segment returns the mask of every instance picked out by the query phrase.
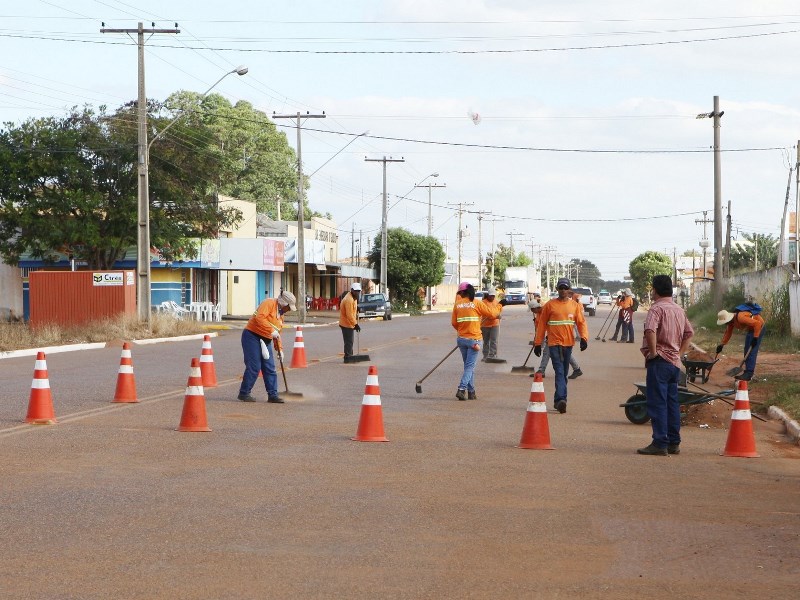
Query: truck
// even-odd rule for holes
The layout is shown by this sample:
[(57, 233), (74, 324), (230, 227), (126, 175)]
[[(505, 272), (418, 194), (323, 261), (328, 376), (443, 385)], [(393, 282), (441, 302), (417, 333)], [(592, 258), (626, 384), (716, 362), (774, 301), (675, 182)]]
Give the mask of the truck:
[(533, 298), (534, 294), (538, 293), (540, 288), (540, 272), (538, 268), (527, 266), (529, 267), (507, 267), (506, 269), (504, 285), (505, 295), (502, 301), (506, 304), (524, 304)]

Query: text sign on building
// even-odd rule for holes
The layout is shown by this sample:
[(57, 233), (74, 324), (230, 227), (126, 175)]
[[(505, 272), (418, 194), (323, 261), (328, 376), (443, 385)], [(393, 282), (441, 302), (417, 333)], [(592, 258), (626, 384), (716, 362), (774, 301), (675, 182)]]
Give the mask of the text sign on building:
[(103, 273), (93, 273), (93, 286), (124, 286), (124, 276), (123, 272), (105, 272)]

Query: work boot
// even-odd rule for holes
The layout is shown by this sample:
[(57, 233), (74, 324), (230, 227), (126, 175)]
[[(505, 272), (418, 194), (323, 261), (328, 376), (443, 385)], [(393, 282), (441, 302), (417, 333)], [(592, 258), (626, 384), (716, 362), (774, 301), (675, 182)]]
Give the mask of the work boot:
[(615, 341), (615, 342), (619, 340), (616, 338), (618, 337), (614, 336), (610, 338), (609, 337), (609, 341)]
[(667, 447), (667, 453), (671, 455), (680, 453), (680, 449), (679, 444), (669, 444)]
[(565, 400), (561, 400), (555, 403), (555, 407), (558, 412), (562, 414), (566, 413), (567, 408), (567, 404)]
[(572, 374), (568, 376), (568, 379), (572, 379), (572, 380), (576, 379), (582, 375), (583, 374), (581, 369), (577, 369), (572, 372)]
[(467, 393), (465, 389), (458, 389), (455, 396), (458, 400), (463, 401), (467, 400)]
[(743, 373), (739, 374), (734, 377), (735, 380), (748, 381), (752, 379), (753, 374), (752, 372), (744, 371)]
[(254, 397), (253, 397), (249, 394), (242, 394), (240, 393), (237, 398), (239, 400), (245, 402), (254, 402), (256, 401)]
[(476, 400), (477, 398), (476, 391), (469, 391), (468, 394), (468, 399), (471, 400)]
[(637, 453), (643, 455), (647, 455), (668, 456), (668, 449), (659, 447), (652, 443), (644, 448), (637, 449)]
[(277, 396), (271, 396), (273, 397), (269, 397), (267, 401), (270, 403), (284, 403), (284, 401), (281, 397)]

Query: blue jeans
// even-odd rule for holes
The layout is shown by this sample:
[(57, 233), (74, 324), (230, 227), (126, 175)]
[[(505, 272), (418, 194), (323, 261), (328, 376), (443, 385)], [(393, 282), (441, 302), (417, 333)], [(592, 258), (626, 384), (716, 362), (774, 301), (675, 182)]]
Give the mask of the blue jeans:
[(273, 343), (267, 345), (270, 355), (269, 359), (263, 359), (262, 356), (259, 336), (244, 328), (241, 339), (245, 368), (239, 393), (245, 395), (250, 393), (257, 380), (259, 371), (261, 371), (263, 376), (266, 390), (269, 398), (278, 397), (278, 380), (275, 365), (275, 352)]
[[(550, 361), (550, 354), (546, 336), (542, 345), (542, 355), (540, 363), (538, 370), (544, 375), (547, 367)], [(573, 370), (574, 371), (580, 370), (580, 366), (572, 353), (570, 353), (569, 363)]]
[(648, 415), (651, 419), (653, 444), (658, 447), (665, 448), (669, 445), (675, 445), (680, 444), (680, 407), (678, 397), (678, 385), (680, 369), (662, 358), (658, 357), (647, 362), (646, 389), (646, 399)]
[(572, 354), (572, 347), (556, 346), (551, 345), (548, 349), (555, 374), (555, 385), (554, 404), (560, 401), (567, 402), (567, 374), (569, 370), (570, 359)]
[(752, 330), (748, 330), (745, 338), (744, 347), (745, 356), (747, 357), (745, 361), (745, 373), (746, 373), (752, 376), (754, 373), (758, 353), (766, 327), (762, 327), (761, 334), (756, 340), (756, 344), (747, 356), (747, 352), (754, 337)]
[[(458, 388), (473, 392), (475, 391), (474, 382), (474, 369), (481, 351), (481, 340), (475, 340), (461, 337), (457, 337), (457, 345), (461, 353), (464, 364), (464, 370)], [(472, 349), (477, 343), (478, 349)]]

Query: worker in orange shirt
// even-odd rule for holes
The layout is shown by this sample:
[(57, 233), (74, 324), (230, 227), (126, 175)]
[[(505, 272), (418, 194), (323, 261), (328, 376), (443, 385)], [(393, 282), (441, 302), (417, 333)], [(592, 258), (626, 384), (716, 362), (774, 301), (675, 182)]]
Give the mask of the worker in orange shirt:
[(451, 325), (457, 332), (457, 345), (461, 352), (464, 365), (463, 373), (456, 394), (457, 400), (477, 399), (476, 390), (474, 384), (474, 368), (481, 350), (482, 336), (480, 324), (482, 318), (496, 318), (502, 310), (502, 306), (498, 304), (488, 304), (475, 299), (475, 288), (469, 282), (461, 282), (459, 286), (451, 317)]
[(342, 332), (344, 349), (344, 363), (350, 363), (353, 355), (354, 332), (360, 332), (361, 329), (358, 323), (358, 300), (361, 290), (361, 283), (355, 282), (351, 284), (350, 292), (343, 297), (340, 303), (340, 312), (339, 325)]
[(571, 282), (566, 278), (560, 278), (556, 285), (558, 296), (545, 304), (538, 319), (534, 344), (534, 355), (541, 357), (543, 340), (547, 335), (549, 351), (555, 373), (554, 407), (560, 413), (565, 413), (567, 406), (567, 375), (570, 359), (575, 341), (575, 327), (580, 337), (580, 350), (584, 351), (588, 346), (588, 328), (583, 313), (582, 305), (569, 297)]
[(744, 358), (745, 368), (743, 372), (734, 377), (738, 380), (750, 381), (754, 373), (758, 353), (765, 328), (765, 322), (760, 313), (762, 309), (757, 303), (747, 303), (735, 307), (731, 313), (725, 310), (719, 311), (717, 325), (727, 325), (722, 341), (716, 348), (716, 354), (721, 353), (724, 347), (730, 340), (734, 329), (746, 330), (744, 346)]
[[(482, 317), (480, 324), (481, 331), (483, 338), (483, 356), (482, 360), (485, 362), (487, 358), (492, 359), (496, 358), (498, 341), (499, 337), (500, 315), (496, 317)], [(502, 312), (502, 306), (498, 300), (496, 295), (496, 291), (493, 286), (489, 286), (485, 291), (483, 301), (484, 304), (495, 306), (499, 306)]]
[(278, 383), (275, 365), (275, 352), (279, 353), (282, 360), (283, 353), (280, 332), (283, 326), (283, 316), (287, 311), (296, 311), (296, 298), (292, 293), (282, 290), (277, 298), (263, 300), (246, 324), (241, 337), (245, 368), (237, 400), (245, 402), (255, 402), (250, 393), (258, 377), (259, 370), (263, 375), (269, 403), (284, 403), (283, 399), (278, 396)]
[[(612, 341), (617, 341), (620, 343), (628, 342), (633, 343), (633, 326), (632, 317), (633, 295), (631, 289), (627, 288), (620, 293), (615, 303), (619, 310), (618, 315), (618, 319), (614, 334), (610, 339)], [(618, 341), (618, 335), (622, 328), (622, 336)]]

